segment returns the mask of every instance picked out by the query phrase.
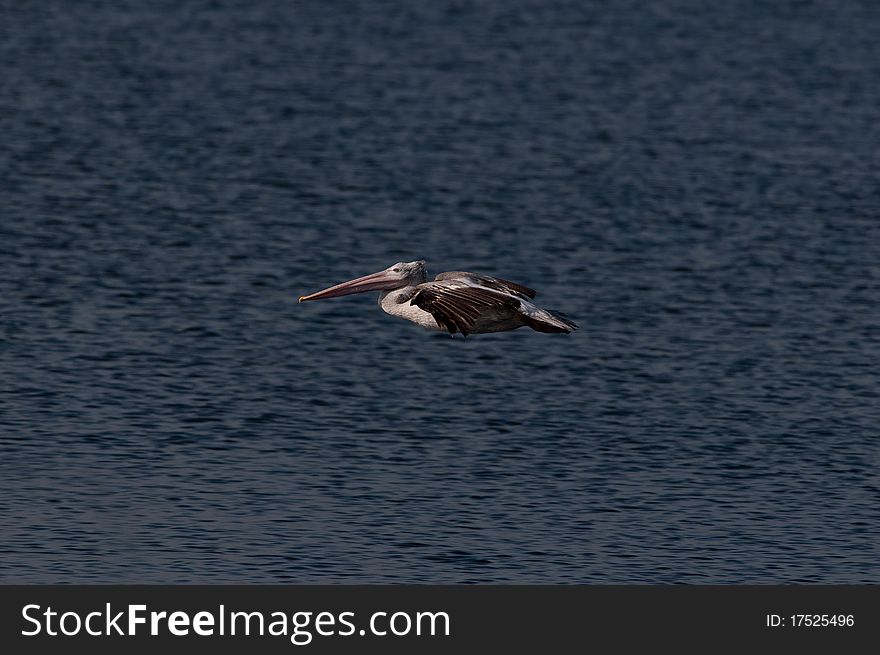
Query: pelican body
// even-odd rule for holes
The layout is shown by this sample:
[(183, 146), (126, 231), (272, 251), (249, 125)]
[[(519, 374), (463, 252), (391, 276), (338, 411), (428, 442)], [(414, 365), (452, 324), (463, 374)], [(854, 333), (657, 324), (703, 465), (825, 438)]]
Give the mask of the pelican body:
[(533, 289), (502, 279), (461, 271), (439, 273), (433, 281), (428, 281), (425, 260), (410, 262), (399, 262), (382, 271), (341, 283), (309, 295), (299, 297), (299, 302), (303, 302), (379, 290), (379, 307), (388, 314), (405, 319), (429, 329), (445, 331), (453, 335), (459, 331), (465, 337), (471, 334), (507, 331), (527, 326), (539, 332), (552, 333), (569, 333), (578, 326), (562, 315), (540, 308), (531, 301), (537, 293)]

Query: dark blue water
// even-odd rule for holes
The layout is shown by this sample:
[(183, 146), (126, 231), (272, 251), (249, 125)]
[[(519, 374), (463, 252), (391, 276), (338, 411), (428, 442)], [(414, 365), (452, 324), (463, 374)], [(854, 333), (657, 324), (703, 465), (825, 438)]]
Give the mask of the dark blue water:
[[(375, 1), (3, 2), (0, 29), (0, 582), (823, 582), (880, 582), (880, 394), (880, 5), (874, 2), (559, 2)], [(371, 295), (298, 306), (296, 296), (406, 260), (427, 259), (433, 273), (464, 268), (535, 286), (543, 305), (565, 311), (583, 326), (572, 336), (517, 332), (450, 339), (382, 314)]]

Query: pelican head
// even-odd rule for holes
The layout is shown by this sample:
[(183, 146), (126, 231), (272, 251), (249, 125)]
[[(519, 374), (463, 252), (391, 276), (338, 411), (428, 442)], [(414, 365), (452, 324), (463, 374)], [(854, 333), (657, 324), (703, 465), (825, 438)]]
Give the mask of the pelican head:
[(300, 302), (323, 299), (364, 292), (394, 290), (423, 283), (426, 279), (426, 262), (422, 260), (410, 262), (399, 262), (381, 271), (332, 286), (312, 294), (298, 297)]

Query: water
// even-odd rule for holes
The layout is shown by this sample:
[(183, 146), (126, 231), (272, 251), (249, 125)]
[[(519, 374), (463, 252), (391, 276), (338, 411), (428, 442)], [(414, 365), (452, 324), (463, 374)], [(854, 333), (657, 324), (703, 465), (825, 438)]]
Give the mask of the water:
[[(6, 3), (1, 13), (0, 143), (0, 579), (4, 582), (495, 582), (878, 583), (880, 288), (880, 9), (874, 2), (498, 2), (128, 2)], [(437, 271), (464, 269), (506, 277), (537, 288), (542, 306), (564, 310), (583, 326), (572, 336), (518, 332), (451, 339), (381, 314), (372, 294), (298, 306), (297, 295), (418, 257)]]

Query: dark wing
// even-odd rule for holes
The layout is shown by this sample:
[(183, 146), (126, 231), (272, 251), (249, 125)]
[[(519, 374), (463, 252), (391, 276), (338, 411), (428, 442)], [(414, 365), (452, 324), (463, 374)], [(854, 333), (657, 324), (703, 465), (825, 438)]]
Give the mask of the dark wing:
[(467, 336), (482, 315), (496, 311), (506, 312), (519, 310), (520, 302), (514, 297), (485, 288), (470, 286), (465, 283), (448, 280), (425, 283), (417, 286), (418, 290), (409, 303), (431, 313), (439, 325), (454, 334), (458, 331)]
[(521, 296), (530, 299), (536, 297), (536, 291), (530, 288), (504, 279), (492, 277), (464, 271), (452, 271), (440, 273), (435, 277), (435, 281), (452, 280), (457, 279), (470, 282), (471, 284), (502, 292)]

